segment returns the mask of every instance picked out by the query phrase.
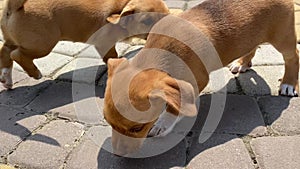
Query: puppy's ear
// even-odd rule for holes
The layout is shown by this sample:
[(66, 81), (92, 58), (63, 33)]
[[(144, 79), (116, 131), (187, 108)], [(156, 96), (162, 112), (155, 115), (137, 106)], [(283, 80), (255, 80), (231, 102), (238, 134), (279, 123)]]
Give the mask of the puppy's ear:
[(121, 13), (122, 14), (113, 14), (106, 19), (107, 21), (113, 24), (118, 24), (120, 21), (121, 17), (123, 17), (134, 13), (135, 7), (135, 6), (129, 3), (129, 4), (126, 5), (123, 9)]
[(122, 62), (128, 62), (126, 58), (112, 59), (113, 58), (109, 59), (107, 64), (108, 68), (108, 76), (112, 76), (112, 75), (118, 66), (121, 65)]
[(149, 99), (152, 100), (162, 99), (166, 102), (168, 107), (167, 110), (172, 112), (170, 113), (177, 114), (181, 113), (180, 114), (191, 117), (197, 115), (198, 112), (195, 104), (196, 100), (194, 90), (191, 84), (185, 81), (179, 80), (175, 80), (174, 78), (169, 77), (165, 78), (164, 78), (162, 82), (159, 82), (158, 87), (160, 89), (152, 91), (149, 95)]

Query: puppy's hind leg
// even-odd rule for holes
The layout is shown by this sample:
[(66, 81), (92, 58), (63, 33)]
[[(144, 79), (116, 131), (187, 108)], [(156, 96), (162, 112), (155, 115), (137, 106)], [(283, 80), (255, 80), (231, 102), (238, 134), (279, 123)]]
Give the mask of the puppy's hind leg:
[(273, 44), (278, 51), (281, 52), (284, 58), (285, 64), (285, 72), (283, 78), (281, 82), (279, 93), (281, 95), (294, 97), (292, 96), (298, 96), (299, 90), (298, 76), (299, 72), (299, 52), (296, 47), (296, 41), (295, 39), (293, 40), (289, 40), (292, 42), (288, 43)]
[(250, 69), (252, 65), (252, 62), (251, 61), (255, 54), (256, 49), (255, 49), (246, 55), (232, 62), (229, 66), (230, 71), (234, 74), (239, 73), (243, 73)]

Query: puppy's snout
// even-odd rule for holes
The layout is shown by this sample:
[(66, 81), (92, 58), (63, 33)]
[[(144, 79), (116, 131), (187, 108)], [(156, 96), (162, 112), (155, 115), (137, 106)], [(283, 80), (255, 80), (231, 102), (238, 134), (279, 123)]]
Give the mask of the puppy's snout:
[(127, 156), (131, 154), (136, 152), (141, 146), (142, 142), (141, 139), (134, 138), (126, 136), (121, 134), (116, 131), (113, 131), (112, 138), (113, 153), (118, 156)]

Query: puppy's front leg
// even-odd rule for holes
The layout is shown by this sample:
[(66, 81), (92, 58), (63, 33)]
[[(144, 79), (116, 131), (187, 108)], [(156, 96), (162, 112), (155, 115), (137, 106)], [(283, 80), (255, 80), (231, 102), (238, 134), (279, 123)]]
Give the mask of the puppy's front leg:
[(11, 59), (15, 61), (26, 71), (29, 76), (35, 78), (35, 79), (39, 79), (42, 78), (42, 74), (41, 73), (38, 69), (33, 62), (33, 58), (25, 54), (18, 48), (16, 50), (12, 51), (11, 55)]
[(164, 111), (160, 116), (159, 118), (154, 125), (148, 134), (148, 136), (152, 136), (150, 137), (157, 136), (165, 136), (171, 132), (175, 126), (183, 117), (183, 116), (178, 115), (180, 116), (173, 115), (173, 114), (166, 111)]

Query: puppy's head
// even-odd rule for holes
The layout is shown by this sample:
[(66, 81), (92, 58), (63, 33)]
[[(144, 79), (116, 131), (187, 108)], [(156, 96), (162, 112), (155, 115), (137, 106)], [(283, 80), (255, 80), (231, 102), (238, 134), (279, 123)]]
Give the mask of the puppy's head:
[(161, 0), (133, 0), (129, 1), (120, 14), (114, 14), (108, 17), (107, 21), (113, 24), (119, 24), (120, 26), (128, 31), (129, 35), (139, 35), (140, 38), (144, 38), (145, 39), (147, 34), (145, 34), (145, 32), (149, 32), (153, 25), (159, 20), (167, 14), (169, 14), (169, 10), (165, 3)]
[(195, 95), (192, 85), (184, 81), (177, 80), (171, 77), (167, 73), (154, 69), (150, 69), (138, 72), (132, 78), (132, 72), (136, 71), (126, 59), (109, 59), (108, 64), (108, 75), (107, 86), (105, 95), (104, 116), (107, 122), (113, 127), (112, 142), (114, 153), (118, 155), (126, 155), (137, 151), (141, 146), (149, 131), (163, 110), (167, 107), (168, 111), (174, 114), (178, 114), (180, 113), (187, 116), (194, 116), (197, 112), (195, 102)]

